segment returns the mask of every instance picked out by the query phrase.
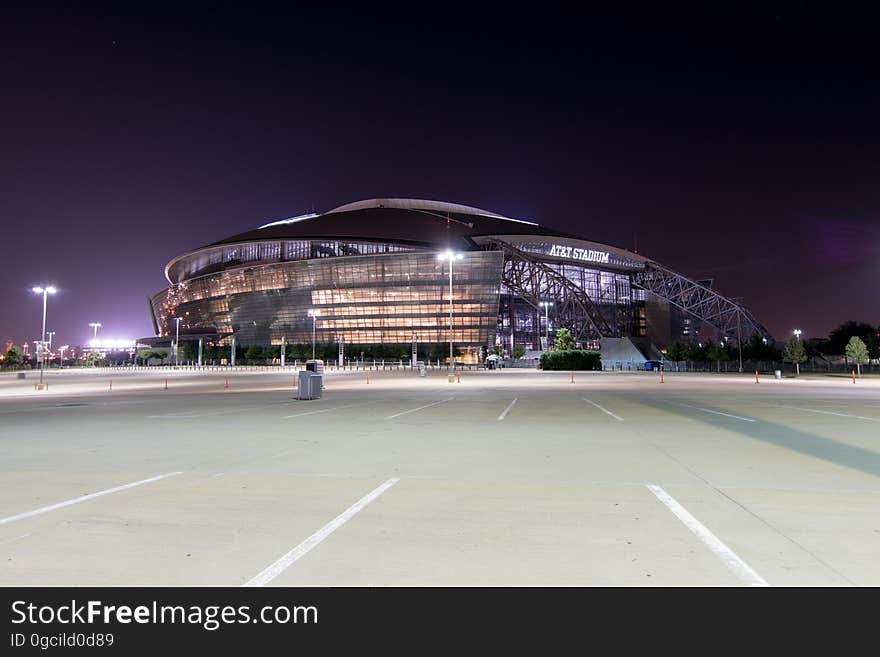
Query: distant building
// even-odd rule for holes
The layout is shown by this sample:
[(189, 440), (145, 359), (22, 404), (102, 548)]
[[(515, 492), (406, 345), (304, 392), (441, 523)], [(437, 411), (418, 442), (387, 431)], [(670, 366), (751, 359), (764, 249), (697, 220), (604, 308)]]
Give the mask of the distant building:
[(164, 269), (170, 286), (150, 297), (150, 307), (156, 338), (141, 339), (152, 344), (165, 344), (179, 330), (182, 340), (199, 336), (227, 345), (234, 336), (240, 345), (272, 345), (311, 342), (314, 329), (316, 343), (375, 344), (444, 343), (449, 339), (449, 262), (438, 259), (438, 254), (448, 250), (462, 255), (453, 261), (453, 342), (473, 358), (499, 345), (510, 354), (517, 344), (529, 351), (541, 349), (545, 334), (552, 344), (557, 327), (567, 327), (580, 345), (598, 347), (602, 338), (637, 338), (664, 347), (682, 338), (694, 338), (706, 326), (731, 337), (769, 334), (745, 307), (705, 285), (639, 254), (477, 208), (443, 202), (402, 199), (374, 199), (345, 205), (321, 214), (309, 214), (273, 222), (175, 257)]

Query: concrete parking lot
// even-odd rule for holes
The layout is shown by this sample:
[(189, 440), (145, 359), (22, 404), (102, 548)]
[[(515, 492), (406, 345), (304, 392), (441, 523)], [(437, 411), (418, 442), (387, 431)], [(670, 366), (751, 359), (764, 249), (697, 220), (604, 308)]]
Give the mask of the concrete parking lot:
[(502, 370), (464, 373), (460, 383), (449, 383), (442, 373), (370, 372), (328, 373), (323, 400), (295, 401), (292, 372), (192, 372), (112, 374), (85, 372), (52, 372), (48, 391), (34, 392), (32, 380), (0, 375), (0, 581), (4, 585), (698, 585), (879, 585), (880, 574), (880, 381), (818, 378), (776, 380), (746, 376), (667, 374), (662, 384), (655, 373), (574, 373)]

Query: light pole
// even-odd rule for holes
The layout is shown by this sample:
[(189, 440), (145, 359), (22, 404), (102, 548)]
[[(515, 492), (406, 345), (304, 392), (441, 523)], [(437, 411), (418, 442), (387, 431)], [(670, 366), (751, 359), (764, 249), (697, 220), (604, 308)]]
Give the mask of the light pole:
[(60, 353), (59, 368), (59, 369), (63, 369), (63, 359), (64, 351), (68, 349), (70, 345), (64, 345), (59, 348)]
[(175, 317), (176, 327), (176, 333), (174, 347), (174, 352), (175, 368), (179, 363), (179, 324), (182, 319), (181, 317)]
[(440, 262), (449, 260), (449, 310), (450, 314), (449, 321), (450, 364), (454, 372), (455, 366), (453, 343), (453, 264), (454, 260), (459, 260), (463, 257), (461, 253), (455, 253), (450, 250), (437, 255)]
[(796, 337), (798, 341), (800, 341), (800, 337), (802, 333), (802, 330), (798, 329), (795, 329), (793, 332)]
[(33, 293), (43, 295), (43, 303), (42, 326), (40, 345), (41, 349), (39, 354), (40, 358), (40, 384), (43, 385), (43, 372), (45, 356), (46, 315), (47, 313), (47, 296), (50, 294), (55, 294), (57, 290), (54, 286), (37, 286), (32, 288)]
[(88, 324), (91, 328), (92, 326), (94, 330), (94, 338), (96, 341), (97, 337), (97, 329), (102, 326), (102, 324), (98, 322), (93, 322)]
[(52, 354), (52, 347), (53, 337), (56, 332), (52, 331), (47, 331), (46, 334), (48, 338), (47, 343), (48, 341), (47, 350), (47, 354)]
[[(793, 332), (796, 337), (797, 341), (800, 342), (800, 337), (802, 333), (802, 330), (796, 328)], [(796, 367), (796, 373), (799, 377), (799, 363), (797, 362), (795, 363)]]
[(554, 305), (552, 302), (547, 302), (543, 301), (538, 304), (545, 308), (545, 351), (549, 346), (549, 307)]
[(308, 309), (308, 315), (313, 318), (312, 341), (312, 360), (315, 361), (315, 345), (316, 323), (316, 318), (320, 314), (318, 310), (314, 309)]

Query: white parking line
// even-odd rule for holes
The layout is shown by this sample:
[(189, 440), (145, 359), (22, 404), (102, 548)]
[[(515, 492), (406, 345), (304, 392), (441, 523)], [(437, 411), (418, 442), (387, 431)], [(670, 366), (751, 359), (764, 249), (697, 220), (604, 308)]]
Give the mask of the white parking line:
[(648, 489), (682, 521), (703, 543), (707, 545), (738, 578), (750, 586), (769, 586), (769, 583), (765, 580), (717, 537), (703, 525), (661, 487), (657, 485), (647, 485)]
[(597, 403), (585, 398), (581, 398), (586, 402), (592, 405), (605, 413), (610, 416), (619, 421), (623, 421), (623, 418), (620, 417)]
[(683, 406), (708, 413), (714, 414), (731, 418), (749, 422), (755, 422), (755, 419), (739, 416), (722, 412), (704, 408), (682, 403), (674, 402), (675, 405)]
[(514, 398), (510, 403), (499, 416), (498, 419), (499, 421), (504, 419), (509, 412), (515, 404), (516, 403), (518, 398)]
[(319, 544), (337, 529), (343, 525), (367, 505), (399, 481), (399, 478), (391, 478), (359, 500), (341, 514), (284, 555), (245, 584), (244, 587), (253, 587), (264, 586), (277, 577), (295, 562)]
[(880, 422), (880, 419), (876, 418), (848, 414), (836, 412), (792, 406), (773, 404), (768, 404), (768, 406), (783, 408), (801, 411), (849, 418), (875, 422)]
[(386, 417), (385, 419), (388, 420), (412, 413), (450, 401), (455, 398), (448, 398), (435, 402), (416, 408), (408, 410)]
[(30, 517), (69, 506), (82, 502), (113, 493), (118, 492), (160, 480), (169, 477), (182, 474), (183, 473), (178, 471), (164, 474), (97, 492), (89, 494), (58, 503), (15, 515), (0, 519), (0, 525)]
[(152, 415), (146, 417), (152, 419), (182, 419), (221, 415), (242, 412), (250, 410), (254, 410), (259, 408), (263, 408), (263, 406), (251, 406), (249, 407), (231, 409), (225, 409), (214, 411), (198, 413), (189, 412), (174, 414)]
[(318, 410), (283, 416), (282, 419), (286, 419), (300, 417), (328, 412), (336, 410), (339, 410), (356, 406), (364, 405), (365, 401), (360, 403), (340, 406)]

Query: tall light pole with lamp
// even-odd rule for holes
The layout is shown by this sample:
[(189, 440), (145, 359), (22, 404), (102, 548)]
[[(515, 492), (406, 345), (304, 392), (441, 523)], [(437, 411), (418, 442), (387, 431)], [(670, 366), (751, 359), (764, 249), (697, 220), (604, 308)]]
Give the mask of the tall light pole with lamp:
[(92, 339), (96, 340), (97, 338), (97, 332), (98, 328), (102, 327), (102, 324), (99, 322), (93, 322), (88, 325), (94, 329), (94, 338)]
[(42, 388), (43, 380), (43, 369), (45, 357), (46, 316), (47, 312), (47, 296), (50, 294), (55, 294), (57, 290), (54, 286), (36, 286), (31, 289), (34, 294), (43, 294), (43, 303), (42, 326), (40, 345), (41, 347), (39, 355), (40, 357), (40, 385)]
[(453, 262), (456, 260), (461, 260), (463, 256), (461, 253), (455, 253), (450, 250), (445, 252), (438, 254), (438, 258), (441, 262), (449, 260), (449, 333), (450, 355), (450, 364), (454, 372), (455, 366), (453, 340)]
[[(800, 342), (800, 337), (803, 331), (799, 329), (795, 329), (793, 332), (796, 337), (797, 341)], [(795, 363), (796, 367), (796, 372), (799, 377), (799, 363), (797, 362)]]
[(549, 348), (549, 307), (555, 305), (551, 302), (543, 301), (538, 304), (545, 308), (545, 350)]
[[(47, 339), (47, 359), (52, 360), (50, 359), (54, 358), (53, 353), (52, 346), (53, 338), (56, 332), (54, 331), (46, 331)], [(50, 355), (52, 358), (49, 358)]]

